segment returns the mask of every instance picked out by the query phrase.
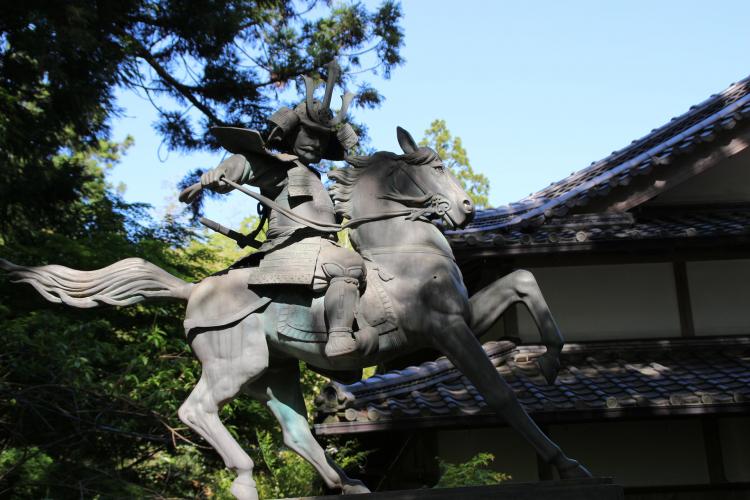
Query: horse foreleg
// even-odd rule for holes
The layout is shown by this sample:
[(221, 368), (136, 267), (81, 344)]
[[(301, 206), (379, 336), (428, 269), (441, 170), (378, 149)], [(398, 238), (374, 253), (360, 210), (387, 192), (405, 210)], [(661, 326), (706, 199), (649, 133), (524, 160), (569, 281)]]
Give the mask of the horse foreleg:
[(496, 322), (509, 306), (519, 302), (523, 303), (529, 311), (540, 333), (541, 339), (546, 348), (546, 352), (536, 360), (541, 371), (548, 383), (553, 384), (560, 367), (559, 358), (564, 342), (563, 338), (537, 283), (532, 273), (524, 270), (517, 270), (497, 280), (473, 295), (470, 299), (472, 314), (471, 330), (478, 336), (483, 335)]
[(178, 414), (182, 421), (206, 440), (221, 456), (227, 468), (238, 474), (231, 487), (232, 495), (241, 500), (258, 500), (257, 490), (252, 476), (253, 462), (222, 423), (218, 414), (221, 407), (235, 397), (244, 384), (259, 377), (268, 368), (268, 349), (257, 318), (254, 314), (232, 327), (218, 331), (205, 331), (197, 334), (191, 344), (196, 355), (202, 364), (202, 374), (198, 383), (188, 398), (179, 409)]
[(369, 493), (369, 489), (360, 481), (348, 477), (345, 473), (324, 451), (312, 434), (307, 419), (307, 413), (299, 382), (300, 375), (297, 361), (293, 360), (279, 365), (275, 363), (262, 378), (246, 387), (245, 391), (257, 400), (265, 402), (281, 426), (285, 445), (311, 464), (321, 476), (329, 488), (340, 489), (344, 494)]
[(541, 431), (519, 403), (513, 391), (494, 367), (471, 330), (460, 317), (452, 321), (445, 321), (443, 329), (433, 332), (433, 342), (471, 382), (484, 398), (490, 408), (504, 417), (507, 423), (522, 435), (535, 449), (542, 459), (556, 467), (561, 478), (590, 477), (590, 473), (576, 461), (567, 457), (555, 443)]

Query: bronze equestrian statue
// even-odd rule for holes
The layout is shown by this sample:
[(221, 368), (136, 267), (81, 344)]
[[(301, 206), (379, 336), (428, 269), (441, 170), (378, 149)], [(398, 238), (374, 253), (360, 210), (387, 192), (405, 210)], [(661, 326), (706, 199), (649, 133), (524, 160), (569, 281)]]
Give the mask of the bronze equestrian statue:
[[(202, 365), (201, 379), (177, 413), (182, 421), (209, 442), (236, 476), (230, 491), (240, 500), (257, 500), (252, 461), (220, 421), (219, 409), (241, 392), (266, 403), (282, 428), (285, 444), (314, 466), (329, 487), (348, 493), (367, 493), (364, 483), (350, 478), (327, 456), (310, 431), (299, 381), (298, 359), (304, 361), (311, 369), (334, 376), (377, 364), (426, 346), (441, 350), (474, 385), (488, 404), (528, 441), (542, 459), (556, 468), (561, 478), (590, 477), (588, 470), (565, 454), (535, 424), (485, 354), (477, 338), (487, 332), (509, 306), (520, 301), (528, 307), (548, 351), (537, 360), (549, 384), (556, 379), (563, 340), (534, 278), (528, 271), (514, 271), (469, 297), (449, 243), (433, 221), (440, 220), (449, 228), (462, 228), (473, 218), (475, 206), (432, 148), (418, 147), (408, 132), (398, 128), (398, 141), (404, 154), (381, 152), (368, 156), (345, 156), (346, 150), (356, 143), (356, 134), (342, 122), (349, 96), (335, 118), (328, 109), (334, 79), (330, 79), (322, 103), (312, 98), (312, 82), (307, 79), (307, 99), (293, 110), (284, 107), (270, 118), (273, 129), (265, 142), (256, 131), (222, 129), (216, 132), (223, 145), (234, 155), (181, 194), (188, 201), (202, 188), (219, 190), (240, 189), (266, 204), (269, 239), (259, 250), (223, 272), (190, 284), (143, 260), (132, 257), (96, 271), (79, 271), (59, 266), (22, 267), (0, 260), (13, 281), (30, 283), (47, 300), (82, 308), (106, 305), (125, 306), (156, 297), (188, 301), (184, 325), (188, 341)], [(350, 165), (327, 174), (334, 181), (328, 197), (312, 165), (321, 159), (343, 159)], [(333, 234), (346, 225), (355, 252), (339, 247)], [(247, 190), (242, 183), (260, 188), (260, 194)]]
[[(215, 128), (214, 132), (225, 147), (238, 153), (220, 164), (217, 168), (203, 175), (200, 184), (185, 191), (179, 200), (189, 203), (201, 188), (207, 188), (225, 192), (232, 189), (223, 179), (243, 184), (249, 181), (251, 172), (271, 171), (272, 183), (254, 180), (262, 194), (274, 200), (277, 205), (305, 218), (336, 227), (336, 216), (333, 203), (321, 180), (321, 174), (311, 166), (321, 160), (343, 160), (346, 152), (357, 144), (358, 138), (351, 126), (343, 121), (353, 94), (345, 92), (341, 110), (334, 116), (329, 107), (335, 83), (339, 73), (338, 65), (333, 61), (329, 66), (328, 78), (323, 103), (313, 98), (314, 85), (312, 79), (304, 77), (307, 99), (292, 110), (284, 106), (269, 118), (272, 128), (266, 143), (282, 153), (268, 151), (257, 138), (257, 132), (243, 129)], [(315, 228), (286, 216), (278, 210), (271, 209), (268, 218), (267, 238), (252, 259), (263, 258), (250, 274), (248, 284), (252, 286), (269, 285), (303, 285), (317, 292), (325, 292), (324, 304), (328, 335), (324, 353), (330, 358), (351, 354), (357, 350), (352, 327), (365, 272), (364, 260), (355, 252), (338, 244), (336, 232), (326, 228)], [(253, 150), (253, 144), (261, 145)]]

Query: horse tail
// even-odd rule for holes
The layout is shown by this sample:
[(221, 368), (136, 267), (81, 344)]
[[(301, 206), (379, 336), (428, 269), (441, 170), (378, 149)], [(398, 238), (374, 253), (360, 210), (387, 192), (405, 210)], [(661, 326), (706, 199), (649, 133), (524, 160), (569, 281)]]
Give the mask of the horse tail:
[(19, 266), (0, 258), (0, 267), (8, 272), (12, 282), (30, 284), (48, 301), (80, 308), (90, 308), (102, 305), (127, 306), (152, 298), (159, 298), (187, 300), (194, 285), (172, 275), (155, 265), (141, 258), (127, 258), (102, 269), (87, 271), (74, 270), (60, 265), (49, 265), (34, 267)]

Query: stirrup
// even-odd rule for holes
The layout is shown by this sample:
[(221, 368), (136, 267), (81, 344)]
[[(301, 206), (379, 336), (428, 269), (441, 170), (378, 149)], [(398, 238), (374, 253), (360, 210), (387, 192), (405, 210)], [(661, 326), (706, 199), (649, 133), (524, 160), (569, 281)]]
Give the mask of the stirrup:
[(351, 329), (344, 329), (338, 330), (334, 329), (329, 332), (329, 336), (325, 348), (325, 355), (330, 358), (343, 356), (351, 354), (357, 351), (357, 345)]

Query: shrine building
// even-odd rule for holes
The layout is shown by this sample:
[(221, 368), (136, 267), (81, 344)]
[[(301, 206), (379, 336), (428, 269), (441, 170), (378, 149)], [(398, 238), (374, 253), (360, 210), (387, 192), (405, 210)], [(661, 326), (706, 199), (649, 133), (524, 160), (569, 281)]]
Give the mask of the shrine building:
[[(535, 324), (522, 304), (514, 305), (480, 342), (532, 417), (560, 446), (599, 476), (611, 476), (626, 488), (626, 499), (679, 499), (750, 498), (750, 115), (750, 77), (713, 96), (613, 154), (511, 205), (481, 211), (466, 229), (447, 233), (471, 294), (516, 268), (533, 272), (566, 340), (560, 375), (554, 385), (546, 385), (533, 360), (542, 350)], [(358, 437), (365, 448), (377, 450), (369, 457), (367, 483), (382, 490), (432, 486), (439, 476), (436, 457), (449, 462), (463, 462), (481, 451), (495, 454), (494, 468), (522, 482), (552, 479), (552, 470), (537, 458), (531, 446), (489, 410), (478, 392), (446, 359), (433, 352), (421, 352), (388, 365), (388, 371), (350, 385), (331, 383), (317, 399), (316, 435)]]

